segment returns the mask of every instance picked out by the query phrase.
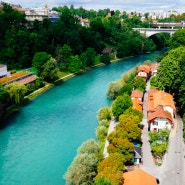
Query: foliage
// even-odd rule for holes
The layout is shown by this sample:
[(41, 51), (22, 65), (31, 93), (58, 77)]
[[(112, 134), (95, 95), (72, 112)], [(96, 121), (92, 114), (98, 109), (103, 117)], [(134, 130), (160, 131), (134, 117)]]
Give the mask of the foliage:
[(109, 120), (111, 116), (110, 115), (110, 108), (107, 106), (102, 108), (97, 112), (97, 116), (99, 121), (102, 120)]
[(88, 140), (81, 145), (78, 149), (77, 153), (80, 155), (81, 154), (87, 153), (90, 154), (94, 154), (98, 153), (100, 148), (99, 147), (98, 143), (93, 139), (90, 139)]
[(14, 82), (5, 86), (6, 91), (8, 92), (10, 97), (11, 103), (18, 105), (18, 106), (22, 104), (23, 102), (24, 96), (26, 93), (27, 89), (25, 85)]
[(111, 183), (103, 178), (104, 177), (100, 177), (99, 179), (98, 177), (94, 184), (95, 185), (111, 185)]
[(118, 81), (110, 82), (108, 85), (108, 89), (106, 93), (106, 94), (110, 99), (114, 99), (118, 96), (118, 92), (119, 92), (122, 86), (122, 85), (121, 81), (117, 80)]
[(153, 76), (150, 80), (150, 84), (151, 88), (156, 88), (157, 86), (157, 81), (156, 76)]
[(58, 63), (67, 68), (69, 64), (69, 60), (72, 55), (72, 50), (69, 45), (65, 44), (60, 48), (58, 55), (58, 60), (57, 58), (58, 62)]
[(111, 185), (122, 185), (123, 183), (123, 172), (121, 171), (119, 171), (114, 168), (110, 167), (106, 167), (104, 170), (99, 173), (98, 174), (95, 178), (94, 181), (95, 179), (95, 185), (97, 182), (98, 181), (103, 178), (105, 181), (110, 182)]
[(126, 94), (131, 95), (133, 89), (133, 85), (127, 83), (125, 84), (124, 84), (120, 90), (119, 89), (118, 95), (123, 95), (124, 93), (128, 93)]
[(174, 49), (180, 46), (185, 46), (185, 29), (179, 29), (179, 30), (175, 32), (172, 36), (170, 40), (170, 44), (169, 44), (172, 49)]
[(69, 64), (68, 69), (69, 71), (75, 73), (73, 72), (79, 73), (81, 71), (82, 67), (82, 65), (83, 65), (81, 60), (79, 56), (77, 55), (73, 56), (72, 55), (69, 59)]
[(110, 64), (110, 59), (111, 59), (109, 55), (109, 53), (106, 53), (102, 54), (102, 55), (100, 59), (102, 63), (106, 64)]
[(124, 155), (125, 161), (129, 161), (133, 159), (134, 153), (134, 146), (131, 142), (130, 143), (128, 139), (119, 137), (120, 138), (114, 138), (110, 143), (110, 141), (109, 139), (110, 145), (109, 143), (108, 150), (109, 154), (118, 152), (119, 153), (123, 155)]
[(67, 183), (76, 185), (87, 184), (93, 184), (93, 180), (94, 178), (97, 174), (98, 156), (97, 153), (99, 153), (99, 146), (92, 138), (84, 143), (79, 147), (77, 156), (74, 159), (72, 163), (64, 176), (67, 182)]
[(138, 77), (134, 80), (134, 84), (133, 84), (135, 89), (137, 89), (143, 92), (144, 92), (144, 91), (146, 87), (146, 82), (143, 78), (139, 77)]
[(115, 170), (124, 171), (125, 169), (124, 165), (125, 161), (124, 156), (122, 154), (118, 153), (111, 153), (110, 155), (98, 164), (98, 173), (102, 171), (106, 168), (109, 167), (117, 169)]
[(43, 52), (39, 52), (35, 53), (35, 54), (32, 61), (32, 65), (37, 71), (38, 75), (40, 75), (43, 70), (43, 67), (46, 62), (51, 58), (51, 55), (47, 54), (49, 53)]
[(52, 82), (58, 79), (57, 72), (58, 68), (57, 70), (57, 63), (55, 59), (53, 58), (49, 58), (51, 59), (47, 61), (43, 66), (43, 71), (41, 72), (41, 76), (44, 80), (48, 82)]
[(130, 96), (127, 94), (123, 94), (122, 96), (118, 96), (114, 101), (112, 105), (112, 112), (116, 119), (118, 119), (120, 115), (124, 113), (125, 110), (132, 106), (132, 102)]
[(0, 84), (0, 117), (3, 116), (3, 115), (6, 111), (7, 106), (8, 108), (9, 102), (8, 103), (9, 98), (10, 98), (8, 93), (5, 88), (3, 88)]
[(84, 183), (87, 184), (93, 184), (93, 179), (96, 175), (96, 169), (98, 161), (97, 160), (93, 154), (83, 153), (85, 154), (78, 155), (75, 157), (71, 165), (68, 169), (67, 173), (65, 174), (65, 178), (66, 180), (69, 184), (80, 185)]
[(158, 156), (162, 157), (167, 149), (168, 145), (169, 131), (168, 129), (164, 129), (158, 132), (150, 132), (149, 135), (151, 146), (152, 153), (155, 157)]

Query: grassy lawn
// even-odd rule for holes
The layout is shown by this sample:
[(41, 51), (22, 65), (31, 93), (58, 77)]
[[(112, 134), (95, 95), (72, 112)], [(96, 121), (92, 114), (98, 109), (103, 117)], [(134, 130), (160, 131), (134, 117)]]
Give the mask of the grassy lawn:
[(29, 68), (23, 69), (20, 70), (17, 70), (17, 72), (21, 71), (26, 72), (30, 72), (34, 74), (35, 75), (37, 75), (37, 70), (33, 67)]

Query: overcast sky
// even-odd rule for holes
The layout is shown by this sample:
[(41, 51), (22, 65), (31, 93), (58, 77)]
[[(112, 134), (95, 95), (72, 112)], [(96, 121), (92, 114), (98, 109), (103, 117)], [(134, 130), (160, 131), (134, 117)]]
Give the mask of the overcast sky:
[(155, 10), (179, 10), (185, 12), (185, 0), (134, 0), (3, 0), (10, 3), (15, 4), (20, 4), (23, 8), (44, 7), (46, 4), (51, 8), (55, 6), (65, 6), (63, 5), (69, 6), (73, 4), (76, 8), (77, 8), (81, 6), (86, 9), (93, 9), (95, 10), (109, 8), (112, 10), (117, 10), (134, 11), (143, 11), (145, 12)]

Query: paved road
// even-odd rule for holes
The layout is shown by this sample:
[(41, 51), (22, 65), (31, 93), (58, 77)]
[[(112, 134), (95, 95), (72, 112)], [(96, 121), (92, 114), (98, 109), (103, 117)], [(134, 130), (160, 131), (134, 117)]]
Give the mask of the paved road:
[(183, 135), (182, 129), (183, 127), (182, 119), (178, 116), (177, 115), (176, 121), (176, 125), (174, 129), (170, 134), (169, 145), (168, 152), (165, 157), (164, 161), (160, 169), (160, 174), (161, 184), (164, 185), (184, 185), (185, 183), (185, 176), (184, 172), (185, 172), (184, 168), (185, 164), (185, 161), (184, 154), (185, 156), (184, 147), (185, 149), (184, 144), (182, 139)]
[(139, 167), (160, 180), (160, 185), (185, 185), (185, 157), (184, 159), (185, 153), (185, 145), (182, 138), (183, 132), (182, 130), (183, 126), (182, 119), (178, 116), (177, 115), (175, 126), (173, 130), (171, 131), (169, 141), (169, 146), (168, 151), (165, 155), (164, 157), (163, 164), (159, 167), (154, 164), (149, 142), (148, 131), (147, 118), (146, 103), (146, 99), (148, 95), (148, 91), (150, 87), (148, 81), (146, 89), (146, 92), (144, 96), (143, 107), (144, 119), (143, 117), (142, 123), (144, 127), (142, 131), (142, 136), (141, 138), (143, 143), (142, 147), (143, 153), (143, 164)]

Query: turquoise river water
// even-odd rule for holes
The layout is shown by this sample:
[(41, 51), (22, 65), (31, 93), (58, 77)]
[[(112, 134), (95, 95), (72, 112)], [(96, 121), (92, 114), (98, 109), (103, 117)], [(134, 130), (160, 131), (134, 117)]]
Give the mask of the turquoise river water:
[(0, 130), (0, 185), (65, 185), (65, 180), (63, 176), (76, 154), (77, 149), (85, 140), (92, 138), (96, 138), (95, 134), (95, 130), (98, 124), (96, 114), (99, 109), (110, 104), (110, 100), (106, 96), (106, 92), (109, 82), (119, 79), (123, 73), (149, 59), (154, 59), (158, 53), (153, 53), (128, 59), (98, 68), (92, 70), (78, 76), (74, 77), (60, 85), (53, 88), (41, 95), (12, 115), (5, 121), (7, 125), (6, 127)]

